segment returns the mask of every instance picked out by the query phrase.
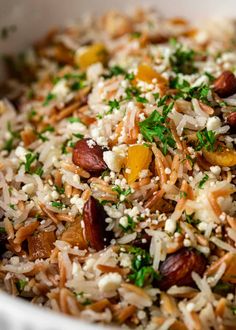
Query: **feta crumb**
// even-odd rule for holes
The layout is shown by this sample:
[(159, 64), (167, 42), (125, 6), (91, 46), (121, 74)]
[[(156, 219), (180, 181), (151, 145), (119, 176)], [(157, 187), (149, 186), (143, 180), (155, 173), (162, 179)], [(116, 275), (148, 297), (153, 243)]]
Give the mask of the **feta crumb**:
[(103, 158), (105, 162), (109, 169), (115, 172), (120, 172), (122, 166), (124, 161), (124, 158), (120, 155), (112, 151), (105, 151), (103, 154)]
[(171, 174), (171, 169), (167, 167), (166, 169), (165, 167), (165, 173), (167, 174)]
[(27, 183), (29, 184), (25, 184), (22, 188), (23, 191), (27, 194), (33, 194), (35, 191), (35, 187), (33, 183)]
[(186, 305), (186, 309), (190, 312), (192, 312), (193, 311), (195, 306), (194, 303), (189, 303)]
[(69, 86), (68, 88), (67, 83), (65, 79), (60, 79), (53, 88), (51, 92), (54, 96), (55, 94), (57, 99), (59, 102), (65, 102), (66, 98), (70, 91)]
[(92, 82), (95, 82), (103, 72), (103, 66), (101, 62), (97, 62), (97, 63), (90, 65), (87, 70), (87, 79)]
[(99, 290), (103, 292), (104, 293), (108, 293), (117, 289), (118, 289), (122, 281), (122, 278), (120, 274), (116, 273), (108, 273), (101, 278), (98, 283)]
[(25, 162), (26, 160), (25, 155), (26, 157), (27, 151), (24, 147), (18, 146), (15, 151), (15, 155), (22, 161)]
[(221, 121), (219, 117), (214, 116), (209, 118), (208, 117), (207, 124), (206, 126), (208, 131), (210, 130), (214, 130), (220, 127), (221, 125)]
[(124, 253), (120, 253), (120, 265), (123, 267), (131, 267), (131, 259), (129, 255), (130, 254)]
[(191, 241), (188, 239), (184, 239), (183, 244), (185, 247), (190, 247), (191, 245)]
[(176, 229), (176, 221), (172, 219), (167, 219), (165, 223), (165, 231), (169, 232), (170, 233), (174, 233)]
[(93, 148), (96, 144), (95, 141), (94, 141), (91, 139), (90, 139), (86, 141), (89, 148)]
[(128, 225), (128, 218), (125, 216), (124, 216), (120, 218), (119, 223), (122, 227), (126, 228)]
[(218, 175), (221, 173), (221, 168), (218, 166), (211, 166), (210, 169), (213, 174)]

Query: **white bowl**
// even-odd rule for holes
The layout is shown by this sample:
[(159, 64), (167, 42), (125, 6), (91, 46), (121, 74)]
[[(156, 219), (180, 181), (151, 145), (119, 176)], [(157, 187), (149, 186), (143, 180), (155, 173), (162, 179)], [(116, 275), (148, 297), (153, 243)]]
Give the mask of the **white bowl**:
[[(236, 0), (201, 0), (197, 1), (193, 0), (130, 0), (68, 0), (64, 1), (56, 0), (0, 0), (0, 31), (5, 27), (14, 25), (18, 28), (14, 31), (7, 40), (0, 40), (0, 55), (10, 53), (18, 52), (41, 36), (54, 26), (64, 24), (76, 18), (85, 13), (92, 13), (98, 15), (108, 9), (115, 8), (119, 9), (133, 7), (151, 5), (156, 7), (166, 16), (183, 16), (195, 20), (203, 20), (212, 16), (235, 17), (236, 4)], [(93, 325), (61, 315), (46, 310), (29, 304), (21, 299), (11, 297), (0, 291), (0, 330), (76, 330), (81, 329), (92, 330), (102, 328), (97, 325)], [(0, 62), (0, 81), (4, 74), (3, 67)]]

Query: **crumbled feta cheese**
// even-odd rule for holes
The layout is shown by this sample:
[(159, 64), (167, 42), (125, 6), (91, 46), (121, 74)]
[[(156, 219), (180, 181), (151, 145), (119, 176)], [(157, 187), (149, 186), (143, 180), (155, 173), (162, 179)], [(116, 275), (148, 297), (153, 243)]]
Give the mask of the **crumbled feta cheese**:
[(208, 131), (211, 130), (215, 130), (221, 126), (221, 121), (219, 117), (213, 116), (214, 117), (209, 117), (207, 121), (207, 125), (206, 126)]
[(26, 160), (25, 155), (26, 157), (27, 151), (24, 147), (20, 146), (18, 146), (15, 151), (15, 155), (22, 161), (25, 162)]
[(104, 293), (108, 293), (117, 289), (118, 289), (122, 281), (122, 278), (120, 274), (116, 273), (108, 273), (101, 278), (98, 283), (99, 290), (103, 292)]
[(88, 146), (90, 147), (88, 148), (92, 148), (96, 145), (95, 141), (94, 141), (91, 139), (90, 139), (86, 141)]
[(143, 169), (145, 170), (141, 170), (141, 172), (139, 174), (139, 178), (142, 179), (147, 177), (149, 173), (149, 170), (147, 169)]
[(80, 198), (79, 195), (77, 195), (73, 196), (70, 200), (70, 203), (76, 206), (80, 213), (84, 212), (83, 211), (84, 203), (85, 203), (84, 199)]
[(213, 174), (218, 175), (221, 173), (221, 168), (218, 166), (211, 166), (210, 169)]
[(170, 173), (171, 175), (171, 169), (167, 167), (166, 169), (165, 167), (165, 173), (169, 175)]
[(191, 245), (191, 241), (188, 239), (184, 239), (183, 244), (185, 247), (190, 247)]
[(120, 172), (122, 166), (124, 162), (124, 158), (120, 155), (112, 151), (105, 151), (103, 154), (103, 158), (105, 162), (109, 169), (115, 172)]
[(131, 259), (129, 254), (125, 253), (120, 253), (120, 265), (123, 267), (130, 267), (131, 265)]
[(70, 93), (70, 90), (65, 79), (60, 79), (53, 88), (51, 92), (54, 96), (55, 94), (57, 99), (59, 102), (65, 102), (68, 94)]
[(124, 216), (120, 218), (119, 223), (122, 227), (126, 228), (128, 225), (128, 218), (125, 216)]
[(22, 189), (25, 193), (29, 194), (29, 195), (34, 193), (35, 191), (35, 187), (33, 183), (27, 183), (29, 184), (25, 184), (22, 188)]
[(101, 62), (100, 62), (93, 64), (88, 67), (87, 72), (87, 79), (92, 82), (95, 82), (103, 72), (103, 66)]
[(172, 219), (167, 219), (165, 223), (165, 231), (169, 232), (170, 233), (174, 233), (176, 229), (176, 221)]

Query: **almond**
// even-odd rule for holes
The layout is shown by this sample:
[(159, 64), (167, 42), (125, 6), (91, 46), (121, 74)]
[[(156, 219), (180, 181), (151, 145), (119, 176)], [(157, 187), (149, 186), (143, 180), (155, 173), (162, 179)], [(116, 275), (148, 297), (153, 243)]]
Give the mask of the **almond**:
[(236, 130), (236, 112), (231, 113), (230, 115), (228, 115), (227, 119), (227, 123), (229, 124), (232, 129)]
[(79, 141), (78, 141), (73, 149), (72, 160), (74, 164), (81, 167), (88, 172), (94, 174), (98, 174), (98, 175), (102, 172), (107, 169), (107, 166), (103, 159), (103, 150), (96, 142), (91, 139), (83, 139)]
[(236, 78), (232, 72), (230, 71), (225, 71), (215, 80), (214, 85), (214, 90), (218, 96), (222, 98), (226, 98), (236, 93)]
[(160, 273), (162, 277), (159, 283), (159, 287), (163, 290), (167, 290), (169, 288), (174, 285), (181, 286), (190, 286), (194, 284), (191, 274), (195, 272), (201, 275), (204, 273), (206, 266), (206, 260), (204, 256), (196, 251), (187, 249), (188, 248), (183, 248), (177, 252), (170, 255), (167, 258), (160, 266)]
[(106, 214), (102, 206), (95, 198), (91, 196), (85, 204), (83, 211), (83, 216), (85, 228), (85, 235), (89, 245), (97, 251), (102, 250), (110, 241), (111, 232), (106, 232), (106, 221), (105, 223)]

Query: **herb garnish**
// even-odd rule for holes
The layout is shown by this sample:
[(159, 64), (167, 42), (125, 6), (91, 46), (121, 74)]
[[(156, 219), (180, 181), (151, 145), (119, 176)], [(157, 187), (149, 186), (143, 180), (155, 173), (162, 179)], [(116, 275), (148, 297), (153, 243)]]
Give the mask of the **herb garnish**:
[(206, 174), (201, 180), (198, 185), (198, 188), (203, 189), (203, 187), (206, 182), (209, 178), (210, 177)]
[(44, 104), (43, 102), (43, 106), (47, 106), (52, 99), (53, 101), (56, 97), (56, 95), (50, 92), (49, 92), (45, 99)]
[(61, 209), (65, 207), (65, 205), (61, 202), (60, 202), (55, 201), (51, 202), (51, 205), (56, 208)]
[(150, 142), (153, 142), (154, 138), (157, 138), (162, 143), (162, 147), (164, 155), (166, 155), (168, 146), (172, 148), (176, 147), (176, 143), (172, 136), (170, 129), (166, 126), (165, 117), (159, 113), (155, 110), (154, 110), (150, 116), (146, 119), (143, 121), (139, 123), (141, 133), (146, 140)]
[(194, 50), (185, 48), (182, 44), (176, 42), (176, 40), (172, 40), (171, 42), (174, 47), (175, 48), (173, 53), (170, 57), (170, 63), (172, 68), (174, 72), (178, 73), (189, 74), (196, 72), (196, 68), (194, 65), (194, 58), (195, 54)]
[(196, 133), (198, 140), (197, 146), (195, 148), (196, 151), (200, 151), (202, 148), (206, 148), (209, 151), (214, 151), (215, 141), (216, 143), (216, 137), (215, 133), (211, 130), (207, 131), (207, 129), (202, 130), (204, 131), (200, 131)]
[(136, 225), (133, 219), (129, 215), (125, 216), (127, 217), (127, 224), (128, 225), (124, 226), (121, 224), (118, 225), (126, 232), (131, 231), (133, 231), (134, 230)]
[(181, 98), (186, 100), (190, 100), (193, 98), (195, 98), (207, 104), (209, 104), (209, 102), (207, 98), (210, 90), (210, 88), (208, 85), (204, 84), (198, 85), (200, 86), (191, 87), (190, 83), (186, 80), (182, 79), (178, 76), (175, 77), (175, 78), (170, 81), (170, 88), (178, 89), (177, 90), (177, 94), (173, 97), (176, 99)]
[(132, 273), (127, 277), (134, 282), (134, 284), (140, 287), (144, 287), (143, 286), (153, 282), (154, 279), (160, 279), (160, 275), (154, 270), (152, 266), (151, 267), (152, 261), (150, 255), (143, 249), (135, 247), (130, 247), (128, 250), (129, 253), (133, 254), (132, 264), (131, 265), (131, 269)]
[(7, 124), (7, 129), (11, 136), (8, 140), (5, 141), (3, 148), (3, 150), (5, 150), (9, 152), (13, 149), (15, 139), (18, 139), (20, 136), (18, 132), (12, 130), (11, 125), (11, 124), (9, 121)]
[(27, 280), (23, 279), (19, 279), (16, 283), (17, 288), (21, 293), (23, 291), (28, 282)]

